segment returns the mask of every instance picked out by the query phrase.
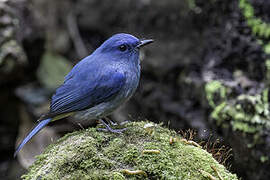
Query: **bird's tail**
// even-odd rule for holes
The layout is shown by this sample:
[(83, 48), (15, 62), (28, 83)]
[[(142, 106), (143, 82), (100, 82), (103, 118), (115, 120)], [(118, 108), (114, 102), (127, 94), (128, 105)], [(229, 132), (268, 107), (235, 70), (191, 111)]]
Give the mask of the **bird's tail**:
[(50, 118), (48, 119), (46, 119), (39, 122), (36, 126), (24, 139), (19, 145), (16, 149), (15, 154), (14, 152), (14, 156), (15, 158), (17, 154), (30, 139), (35, 135), (45, 126), (53, 119)]

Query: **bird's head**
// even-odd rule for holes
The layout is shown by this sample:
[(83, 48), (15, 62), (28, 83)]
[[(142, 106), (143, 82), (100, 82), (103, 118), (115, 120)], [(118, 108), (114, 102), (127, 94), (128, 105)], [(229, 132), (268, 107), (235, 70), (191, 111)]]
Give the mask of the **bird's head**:
[(144, 46), (153, 42), (153, 40), (152, 39), (146, 40), (140, 40), (134, 36), (132, 35), (123, 33), (119, 33), (114, 35), (104, 42), (98, 49), (99, 53), (103, 53), (110, 56), (113, 59), (118, 60), (122, 60), (120, 59), (126, 60), (131, 58), (137, 61), (139, 60), (139, 49)]

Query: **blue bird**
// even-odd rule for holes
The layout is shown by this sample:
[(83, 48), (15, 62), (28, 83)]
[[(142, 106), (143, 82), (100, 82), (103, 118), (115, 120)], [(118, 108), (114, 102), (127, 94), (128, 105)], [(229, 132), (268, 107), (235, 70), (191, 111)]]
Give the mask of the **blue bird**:
[[(68, 116), (73, 116), (80, 119), (87, 120), (99, 119), (105, 117), (110, 114), (133, 95), (138, 85), (140, 77), (140, 68), (139, 49), (143, 46), (152, 43), (153, 39), (145, 40), (141, 40), (129, 34), (121, 33), (112, 36), (107, 40), (90, 55), (83, 59), (75, 65), (65, 78), (64, 82), (56, 91), (52, 98), (49, 112), (41, 117), (38, 124), (35, 127), (25, 138), (16, 149), (14, 156), (14, 158), (17, 154), (29, 140), (50, 122), (61, 119)], [(112, 129), (108, 124), (101, 120), (101, 121), (105, 126), (107, 131), (114, 132), (121, 132), (120, 130)], [(121, 122), (117, 122), (117, 124), (121, 124)]]

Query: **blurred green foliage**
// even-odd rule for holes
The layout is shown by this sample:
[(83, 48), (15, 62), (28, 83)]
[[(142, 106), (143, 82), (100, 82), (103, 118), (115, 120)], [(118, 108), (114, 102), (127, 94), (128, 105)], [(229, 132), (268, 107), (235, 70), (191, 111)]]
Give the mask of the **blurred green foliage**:
[[(270, 24), (266, 22), (265, 22), (260, 18), (255, 16), (254, 9), (254, 8), (251, 3), (247, 0), (239, 0), (239, 6), (246, 21), (248, 26), (251, 28), (252, 33), (257, 39), (260, 45), (262, 45), (264, 52), (268, 55), (270, 55), (270, 44), (269, 40), (270, 36)], [(270, 80), (270, 76), (268, 72), (267, 79), (268, 80)], [(269, 58), (266, 62), (266, 66), (268, 67), (269, 62), (268, 64)], [(266, 41), (262, 41), (262, 39), (264, 40)]]
[(239, 0), (239, 7), (242, 11), (242, 13), (244, 17), (245, 18), (248, 25), (251, 29), (253, 34), (259, 37), (259, 38), (263, 38), (268, 39), (270, 36), (270, 24), (269, 24), (265, 22), (260, 18), (255, 16), (254, 11), (254, 9), (250, 2), (247, 0)]
[(205, 89), (206, 93), (206, 97), (210, 106), (213, 108), (215, 108), (217, 105), (216, 98), (214, 97), (218, 96), (223, 100), (225, 100), (226, 96), (226, 87), (222, 85), (223, 84), (219, 81), (216, 80), (212, 81), (206, 84)]
[(58, 54), (57, 54), (50, 52), (46, 51), (48, 52), (45, 52), (42, 58), (41, 63), (39, 67), (37, 72), (37, 76), (42, 85), (48, 89), (54, 90), (55, 89), (62, 84), (64, 80), (64, 76), (68, 74), (68, 73), (72, 68), (72, 64), (64, 57)]
[[(253, 94), (243, 93), (239, 95), (235, 95), (232, 87), (225, 85), (222, 81), (214, 80), (206, 83), (205, 87), (206, 97), (210, 106), (213, 108), (211, 115), (212, 118), (216, 120), (217, 124), (226, 127), (230, 126), (233, 130), (237, 130), (245, 133), (254, 134), (254, 145), (258, 140), (257, 135), (263, 132), (263, 128), (270, 129), (269, 102), (268, 103), (269, 95), (269, 89), (265, 88), (257, 93)], [(270, 24), (266, 23), (262, 19), (255, 16), (254, 9), (251, 3), (247, 0), (239, 0), (239, 6), (248, 26), (251, 30), (252, 34), (257, 40), (258, 44), (260, 44), (266, 54), (270, 55), (270, 44), (269, 40), (270, 36)], [(270, 59), (265, 60), (266, 70), (266, 83), (268, 86), (268, 82), (270, 79)]]

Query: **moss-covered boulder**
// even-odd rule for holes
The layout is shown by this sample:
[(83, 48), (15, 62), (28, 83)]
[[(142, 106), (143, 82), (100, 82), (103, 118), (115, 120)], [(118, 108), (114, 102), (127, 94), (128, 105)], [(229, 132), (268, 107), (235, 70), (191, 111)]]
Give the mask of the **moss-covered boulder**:
[(190, 179), (199, 179), (220, 178), (233, 180), (237, 179), (236, 175), (232, 174), (222, 165), (217, 162), (210, 154), (195, 143), (192, 144), (185, 141), (175, 132), (162, 127), (159, 125), (146, 122), (135, 122), (126, 124), (127, 130), (122, 134), (115, 134), (97, 131), (96, 127), (74, 132), (66, 135), (57, 142), (49, 146), (44, 153), (38, 156), (36, 162), (29, 168), (29, 172), (25, 175), (23, 175), (23, 179)]

